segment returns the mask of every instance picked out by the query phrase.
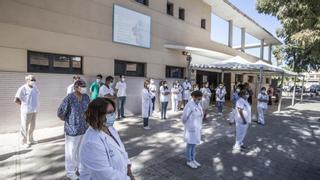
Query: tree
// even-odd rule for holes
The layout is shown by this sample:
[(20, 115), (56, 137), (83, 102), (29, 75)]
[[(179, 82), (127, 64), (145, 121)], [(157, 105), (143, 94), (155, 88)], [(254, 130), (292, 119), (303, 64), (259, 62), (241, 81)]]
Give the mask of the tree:
[(294, 71), (298, 72), (314, 70), (320, 70), (320, 0), (257, 0), (257, 12), (271, 15), (277, 17), (277, 18), (283, 26), (283, 28), (277, 30), (277, 36), (284, 39), (284, 44), (277, 47), (274, 53), (274, 55), (287, 63)]

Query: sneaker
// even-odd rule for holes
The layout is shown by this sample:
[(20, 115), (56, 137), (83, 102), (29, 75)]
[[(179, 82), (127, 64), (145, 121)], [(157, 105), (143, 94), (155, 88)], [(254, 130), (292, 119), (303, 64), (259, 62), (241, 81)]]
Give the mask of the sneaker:
[(26, 143), (24, 144), (22, 144), (22, 148), (30, 148), (30, 144)]
[(80, 177), (75, 174), (72, 174), (74, 175), (70, 175), (66, 177), (69, 178), (71, 180), (78, 180), (79, 178)]
[(192, 162), (194, 161), (191, 161), (186, 163), (187, 165), (188, 166), (193, 169), (196, 169), (198, 167)]
[(246, 149), (247, 147), (243, 145), (241, 145), (240, 148), (242, 149)]
[(36, 144), (38, 144), (38, 141), (32, 140), (27, 144), (33, 145)]
[(152, 129), (148, 126), (142, 127), (146, 130), (150, 130)]
[(195, 160), (193, 162), (197, 167), (201, 167), (201, 164)]

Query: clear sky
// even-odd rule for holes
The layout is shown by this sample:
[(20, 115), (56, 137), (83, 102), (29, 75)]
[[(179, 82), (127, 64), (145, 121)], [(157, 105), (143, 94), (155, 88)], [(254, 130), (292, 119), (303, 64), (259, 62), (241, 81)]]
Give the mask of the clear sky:
[[(256, 9), (256, 0), (228, 0), (243, 12), (253, 19), (259, 24), (271, 33), (276, 37), (276, 29), (281, 27), (281, 25), (277, 18), (273, 17), (270, 15), (259, 14), (257, 10)], [(212, 15), (211, 32), (211, 38), (212, 40), (220, 42), (224, 44), (227, 44), (228, 40), (228, 23), (225, 21), (214, 15)], [(234, 27), (233, 44), (235, 46), (240, 45), (240, 41), (241, 37), (240, 29), (236, 27)], [(257, 39), (248, 34), (246, 34), (246, 43), (248, 44), (255, 43), (259, 43), (261, 42)], [(256, 56), (260, 55), (259, 47), (254, 49), (248, 49), (247, 52)], [(266, 60), (267, 58), (267, 48), (266, 46), (264, 53), (265, 51), (264, 56)]]

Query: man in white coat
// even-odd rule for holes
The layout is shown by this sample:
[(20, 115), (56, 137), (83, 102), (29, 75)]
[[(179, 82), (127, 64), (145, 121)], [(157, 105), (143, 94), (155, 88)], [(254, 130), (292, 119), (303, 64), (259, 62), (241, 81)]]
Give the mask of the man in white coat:
[(258, 103), (257, 105), (258, 119), (258, 124), (263, 125), (265, 124), (264, 115), (266, 111), (267, 111), (269, 98), (265, 87), (263, 87), (262, 86), (261, 91), (258, 95), (257, 99)]
[(104, 98), (97, 98), (90, 103), (86, 114), (86, 120), (89, 125), (89, 128), (84, 135), (80, 149), (80, 167), (79, 171), (81, 180), (135, 180), (135, 179), (131, 171), (131, 163), (128, 157), (128, 155), (118, 133), (115, 128), (111, 126), (116, 118), (115, 111), (115, 106), (112, 100)]
[(186, 105), (190, 99), (191, 96), (190, 95), (192, 88), (191, 84), (185, 76), (184, 81), (182, 84), (183, 92), (183, 101), (185, 107)]
[(21, 132), (22, 140), (21, 142), (23, 147), (28, 148), (30, 145), (38, 143), (35, 141), (33, 137), (33, 133), (35, 128), (37, 111), (38, 111), (39, 97), (39, 91), (35, 84), (36, 80), (34, 76), (33, 75), (29, 75), (25, 77), (26, 83), (19, 88), (15, 96), (15, 97), (14, 101), (20, 106), (21, 116)]
[(153, 95), (150, 91), (149, 89), (150, 87), (150, 82), (149, 80), (145, 80), (144, 85), (144, 89), (143, 87), (141, 98), (142, 96), (142, 113), (143, 123), (144, 129), (149, 130), (151, 129), (149, 125), (149, 117), (151, 116), (152, 112), (152, 101)]
[(186, 161), (187, 166), (188, 166), (193, 169), (197, 168), (201, 166), (201, 164), (196, 161), (195, 156), (196, 152), (195, 151), (196, 145), (200, 144), (203, 115), (201, 104), (202, 95), (201, 91), (195, 91), (191, 93), (192, 99), (192, 100), (188, 102), (183, 111), (182, 120), (184, 127), (185, 131), (184, 132), (184, 139), (187, 144), (186, 147), (186, 157), (187, 163)]

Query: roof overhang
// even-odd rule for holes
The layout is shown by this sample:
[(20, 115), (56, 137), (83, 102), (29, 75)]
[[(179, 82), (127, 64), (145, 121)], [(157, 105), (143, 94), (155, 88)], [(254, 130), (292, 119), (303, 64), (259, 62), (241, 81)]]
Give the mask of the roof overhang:
[(228, 20), (233, 20), (233, 25), (238, 27), (241, 28), (245, 28), (246, 32), (258, 39), (264, 39), (264, 42), (267, 44), (277, 45), (282, 44), (280, 41), (264, 28), (251, 18), (241, 11), (236, 7), (232, 4), (226, 0), (202, 0), (205, 2), (210, 5), (211, 5), (212, 13), (220, 17), (225, 20), (230, 21)]

